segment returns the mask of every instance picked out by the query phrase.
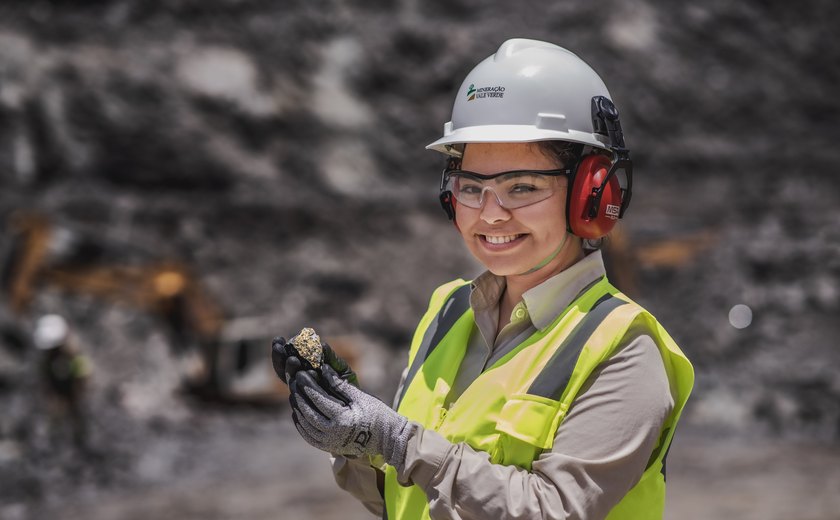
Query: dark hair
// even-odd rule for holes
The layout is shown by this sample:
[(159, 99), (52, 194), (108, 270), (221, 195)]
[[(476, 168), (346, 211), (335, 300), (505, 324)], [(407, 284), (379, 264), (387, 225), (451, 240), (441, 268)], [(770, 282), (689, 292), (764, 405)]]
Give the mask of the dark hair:
[(582, 151), (582, 146), (578, 144), (565, 141), (551, 140), (545, 141), (538, 141), (534, 143), (539, 151), (552, 160), (556, 162), (559, 168), (572, 167), (578, 160)]
[[(538, 150), (550, 159), (555, 161), (560, 168), (574, 168), (582, 156), (584, 149), (584, 145), (567, 141), (551, 140), (534, 142)], [(612, 152), (599, 148), (592, 148), (586, 153), (603, 155), (611, 160), (613, 159)]]

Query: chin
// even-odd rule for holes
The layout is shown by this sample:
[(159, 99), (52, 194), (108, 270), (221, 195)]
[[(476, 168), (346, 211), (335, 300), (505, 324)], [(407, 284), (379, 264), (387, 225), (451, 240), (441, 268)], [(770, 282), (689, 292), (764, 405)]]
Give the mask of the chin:
[(485, 267), (488, 270), (496, 276), (508, 276), (521, 274), (529, 270), (532, 266), (525, 266), (518, 263), (499, 261), (499, 259), (493, 259), (491, 260), (479, 258), (478, 259)]

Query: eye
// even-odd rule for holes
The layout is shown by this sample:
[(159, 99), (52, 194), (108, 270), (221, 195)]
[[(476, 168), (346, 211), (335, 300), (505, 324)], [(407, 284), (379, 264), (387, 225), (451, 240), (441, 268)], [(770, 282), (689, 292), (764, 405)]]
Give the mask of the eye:
[(484, 187), (481, 184), (466, 178), (459, 178), (456, 184), (457, 192), (466, 195), (480, 195)]
[(510, 192), (545, 188), (552, 178), (525, 171), (513, 171), (496, 179), (497, 184), (503, 187), (508, 192)]
[(534, 192), (539, 190), (540, 188), (532, 184), (522, 183), (517, 183), (516, 185), (512, 186), (509, 190), (510, 193), (515, 194), (525, 194)]

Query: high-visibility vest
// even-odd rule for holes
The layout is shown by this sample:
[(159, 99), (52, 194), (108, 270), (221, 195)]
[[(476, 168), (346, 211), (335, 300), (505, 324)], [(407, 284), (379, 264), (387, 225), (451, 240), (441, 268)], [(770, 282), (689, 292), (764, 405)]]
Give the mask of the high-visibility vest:
[[(428, 429), (435, 430), (453, 443), (464, 442), (476, 450), (487, 452), (492, 463), (515, 466), (528, 470), (541, 453), (552, 448), (556, 432), (585, 381), (621, 344), (629, 329), (640, 327), (653, 338), (661, 353), (675, 406), (665, 421), (658, 442), (640, 479), (611, 511), (607, 519), (662, 519), (665, 494), (665, 459), (676, 425), (693, 385), (693, 368), (678, 346), (652, 315), (621, 293), (603, 278), (582, 294), (546, 328), (539, 330), (483, 372), (447, 410), (445, 402), (464, 356), (474, 322), (473, 312), (469, 307), (470, 284), (459, 279), (444, 285), (436, 290), (414, 336), (409, 356), (409, 369), (397, 411)], [(429, 518), (429, 505), (424, 491), (417, 485), (403, 486), (398, 483), (395, 469), (387, 465), (385, 484), (385, 516), (392, 520)]]

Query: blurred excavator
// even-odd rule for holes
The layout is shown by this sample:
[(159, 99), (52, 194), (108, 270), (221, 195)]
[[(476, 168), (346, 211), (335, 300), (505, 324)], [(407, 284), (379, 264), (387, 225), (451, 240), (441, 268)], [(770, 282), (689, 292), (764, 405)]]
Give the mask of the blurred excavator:
[(623, 226), (618, 225), (607, 237), (602, 248), (606, 270), (611, 283), (631, 298), (638, 298), (643, 292), (640, 282), (641, 271), (673, 271), (687, 265), (716, 245), (719, 240), (719, 232), (709, 229), (699, 229), (676, 236), (661, 237), (634, 237), (632, 243)]
[[(269, 402), (284, 398), (287, 394), (286, 386), (277, 379), (268, 360), (271, 339), (265, 320), (260, 318), (227, 319), (221, 308), (186, 265), (180, 262), (160, 259), (131, 245), (112, 243), (100, 236), (56, 223), (41, 214), (19, 213), (9, 218), (9, 244), (0, 269), (0, 282), (10, 310), (19, 316), (25, 313), (37, 291), (50, 287), (73, 293), (84, 294), (132, 307), (159, 317), (166, 326), (185, 388), (203, 397), (238, 402)], [(339, 339), (331, 345), (351, 363), (355, 355), (351, 345)]]
[[(259, 402), (283, 399), (288, 393), (287, 388), (275, 377), (268, 359), (271, 324), (263, 317), (227, 318), (217, 301), (204, 289), (194, 273), (181, 262), (161, 259), (132, 245), (108, 240), (98, 234), (85, 232), (53, 222), (41, 214), (19, 213), (12, 216), (8, 221), (10, 244), (0, 266), (0, 281), (10, 309), (19, 315), (25, 313), (36, 292), (46, 287), (93, 296), (129, 306), (158, 316), (166, 325), (185, 388), (205, 397), (230, 401)], [(715, 245), (718, 239), (716, 232), (706, 231), (631, 245), (626, 234), (619, 226), (611, 234), (604, 247), (605, 264), (610, 278), (616, 286), (631, 297), (639, 296), (639, 271), (646, 269), (677, 269)], [(331, 339), (332, 349), (354, 366), (358, 349), (346, 338)]]

